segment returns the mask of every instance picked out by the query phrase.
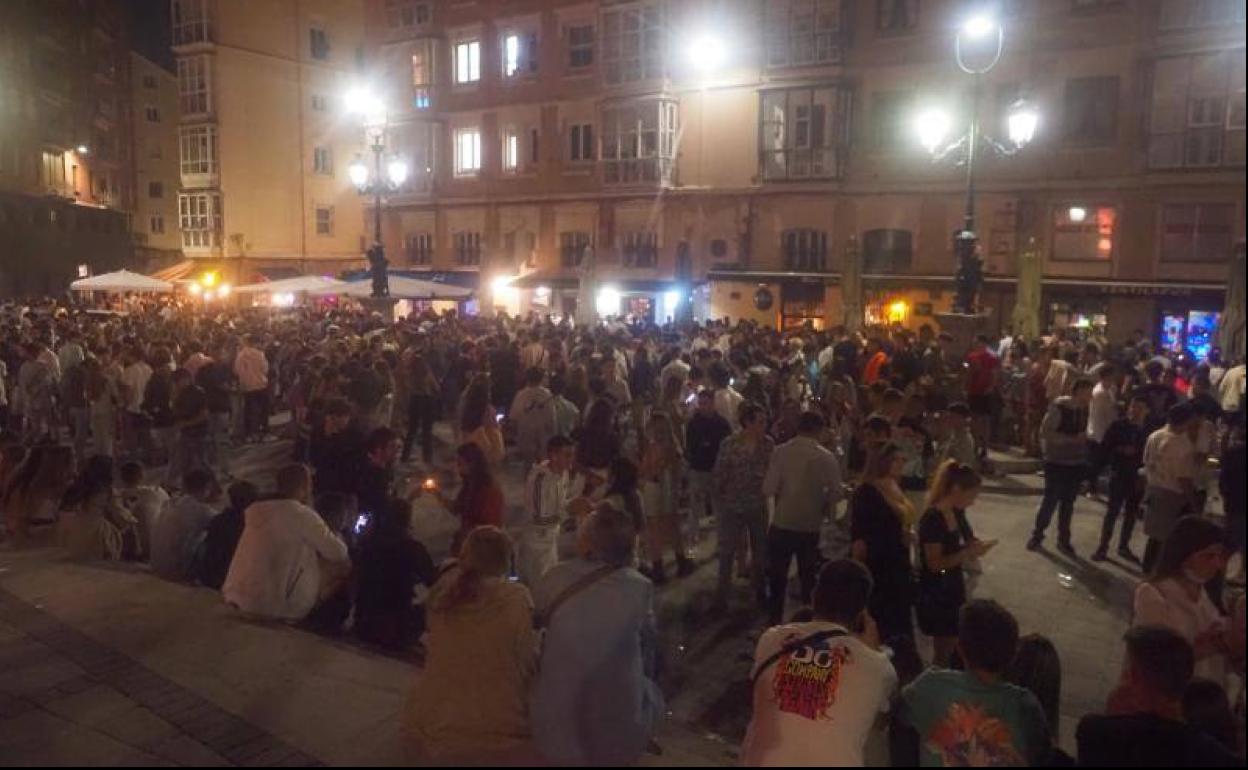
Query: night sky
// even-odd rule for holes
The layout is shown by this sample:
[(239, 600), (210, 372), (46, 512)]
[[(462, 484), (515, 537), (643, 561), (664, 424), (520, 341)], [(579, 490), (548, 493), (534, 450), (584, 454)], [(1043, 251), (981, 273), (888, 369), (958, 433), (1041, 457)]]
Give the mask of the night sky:
[(174, 58), (170, 48), (171, 38), (169, 0), (123, 0), (130, 17), (132, 33), (132, 46), (135, 51), (171, 71), (175, 70)]

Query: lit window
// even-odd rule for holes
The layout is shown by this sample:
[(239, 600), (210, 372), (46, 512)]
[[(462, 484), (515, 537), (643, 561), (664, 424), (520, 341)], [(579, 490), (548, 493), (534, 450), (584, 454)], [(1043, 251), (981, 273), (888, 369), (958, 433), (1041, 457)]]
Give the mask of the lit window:
[(455, 172), (457, 176), (473, 176), (479, 172), (481, 164), (481, 144), (480, 130), (475, 127), (472, 128), (458, 129), (455, 134)]
[(539, 52), (536, 34), (523, 34), (514, 32), (506, 35), (503, 40), (503, 72), (506, 77), (511, 78), (519, 75), (536, 72), (538, 68), (538, 56)]
[(1107, 261), (1112, 259), (1114, 253), (1117, 216), (1117, 210), (1112, 206), (1076, 202), (1059, 206), (1055, 212), (1052, 259), (1062, 261)]
[[(759, 132), (761, 160), (764, 178), (770, 180), (801, 178), (834, 178), (840, 175), (844, 151), (848, 143), (849, 92), (834, 86), (770, 90), (763, 92)], [(885, 127), (877, 127), (877, 132), (886, 131)]]
[(514, 173), (519, 170), (520, 162), (520, 139), (518, 131), (514, 128), (508, 128), (504, 134), (503, 151), (503, 167), (505, 171)]
[(480, 43), (477, 39), (458, 43), (454, 46), (455, 60), (455, 83), (463, 83), (476, 82), (480, 80)]
[(413, 93), (413, 106), (417, 109), (428, 109), (431, 105), (431, 88), (432, 82), (430, 74), (428, 50), (417, 50), (411, 54), (411, 70)]

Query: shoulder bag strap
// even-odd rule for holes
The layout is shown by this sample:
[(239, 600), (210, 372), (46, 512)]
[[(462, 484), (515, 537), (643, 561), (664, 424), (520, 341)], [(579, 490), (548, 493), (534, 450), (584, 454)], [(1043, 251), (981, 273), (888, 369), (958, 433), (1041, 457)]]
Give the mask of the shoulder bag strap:
[(825, 640), (841, 637), (848, 636), (846, 631), (839, 629), (832, 629), (814, 633), (786, 644), (762, 662), (756, 669), (751, 678), (751, 690), (766, 670), (778, 661), (782, 657), (806, 646), (812, 645)]
[(611, 565), (605, 565), (590, 572), (583, 576), (563, 590), (552, 602), (544, 612), (538, 613), (535, 619), (535, 627), (540, 628), (545, 628), (549, 626), (550, 621), (558, 609), (569, 600), (586, 589), (615, 572), (621, 568)]

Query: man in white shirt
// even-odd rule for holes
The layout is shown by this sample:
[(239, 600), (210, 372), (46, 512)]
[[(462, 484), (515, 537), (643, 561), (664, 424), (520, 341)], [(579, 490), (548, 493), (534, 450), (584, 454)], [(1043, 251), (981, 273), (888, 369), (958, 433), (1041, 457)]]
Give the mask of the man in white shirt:
[(204, 469), (195, 469), (188, 472), (182, 480), (184, 494), (168, 504), (151, 526), (150, 564), (153, 572), (169, 581), (186, 582), (192, 578), (197, 554), (208, 526), (216, 512), (208, 503), (218, 492), (212, 475)]
[(667, 380), (677, 378), (683, 383), (688, 380), (691, 369), (690, 364), (682, 360), (679, 346), (672, 346), (668, 352), (672, 359), (660, 370), (659, 379), (659, 393), (661, 394), (665, 391)]
[(827, 564), (821, 569), (813, 595), (814, 621), (776, 626), (764, 632), (757, 645), (752, 672), (753, 688), (753, 713), (742, 749), (742, 766), (865, 766), (864, 746), (880, 715), (887, 711), (898, 681), (889, 657), (881, 650), (878, 629), (866, 610), (873, 582), (865, 566), (844, 558)]
[(1145, 496), (1144, 529), (1148, 539), (1143, 561), (1144, 574), (1151, 574), (1164, 542), (1169, 536), (1179, 518), (1187, 513), (1200, 514), (1201, 504), (1196, 493), (1197, 451), (1193, 436), (1199, 427), (1199, 420), (1190, 404), (1180, 403), (1168, 409), (1166, 426), (1152, 433), (1145, 443), (1143, 459), (1147, 484)]
[(533, 332), (528, 344), (521, 350), (521, 361), (526, 370), (535, 367), (545, 368), (548, 362), (548, 353), (545, 346), (542, 341), (538, 332)]
[(543, 369), (531, 366), (525, 373), (526, 385), (515, 395), (508, 413), (509, 419), (516, 429), (517, 448), (526, 465), (539, 462), (546, 450), (547, 443), (556, 433), (556, 413), (553, 394), (544, 386), (545, 374)]
[(1100, 363), (1098, 371), (1098, 382), (1093, 388), (1089, 411), (1087, 432), (1091, 465), (1089, 480), (1092, 492), (1096, 491), (1100, 476), (1108, 460), (1102, 450), (1102, 444), (1109, 427), (1118, 417), (1118, 403), (1117, 372), (1114, 366), (1108, 363)]
[(267, 405), (269, 364), (265, 355), (255, 344), (254, 338), (247, 334), (243, 339), (242, 347), (237, 353), (234, 364), (234, 372), (237, 377), (243, 398), (243, 437), (249, 438), (258, 432), (262, 434), (267, 433), (268, 411)]
[(546, 450), (547, 459), (533, 467), (526, 482), (525, 493), (526, 520), (518, 539), (517, 570), (522, 581), (531, 586), (536, 584), (545, 572), (557, 562), (558, 544), (561, 529), (568, 515), (568, 505), (574, 497), (569, 473), (574, 461), (574, 444), (568, 437), (559, 435), (549, 439)]
[(145, 556), (151, 558), (151, 536), (158, 520), (170, 499), (168, 493), (159, 486), (143, 484), (144, 470), (139, 462), (127, 462), (120, 467), (118, 495), (123, 505), (134, 515), (140, 528), (141, 546)]
[(311, 477), (306, 465), (288, 465), (278, 472), (277, 481), (279, 499), (257, 502), (246, 508), (244, 529), (222, 589), (226, 602), (251, 615), (281, 620), (300, 620), (308, 616), (320, 602), (338, 592), (350, 569), (350, 562), (346, 546), (309, 505)]
[(1245, 394), (1245, 385), (1247, 380), (1245, 364), (1242, 363), (1227, 370), (1218, 386), (1218, 393), (1223, 411), (1231, 413), (1239, 411), (1242, 407)]
[(124, 412), (122, 425), (123, 431), (123, 444), (130, 453), (147, 447), (147, 427), (144, 421), (142, 410), (147, 384), (153, 373), (152, 368), (143, 360), (141, 351), (136, 347), (126, 350), (123, 356), (123, 367), (119, 379), (123, 398)]

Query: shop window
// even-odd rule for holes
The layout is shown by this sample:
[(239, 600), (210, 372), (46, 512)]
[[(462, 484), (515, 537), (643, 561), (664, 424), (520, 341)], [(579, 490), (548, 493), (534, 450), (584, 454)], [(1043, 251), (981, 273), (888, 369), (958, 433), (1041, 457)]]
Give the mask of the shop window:
[(821, 283), (785, 283), (781, 289), (781, 303), (782, 325), (784, 329), (798, 328), (808, 323), (812, 324), (816, 329), (822, 329), (824, 324), (825, 302), (825, 286)]
[(1233, 248), (1236, 214), (1236, 207), (1232, 204), (1178, 204), (1162, 206), (1161, 262), (1225, 262), (1230, 258)]
[(827, 231), (808, 229), (791, 229), (782, 232), (781, 247), (785, 269), (790, 271), (821, 272), (826, 271), (827, 259)]
[(1052, 259), (1059, 261), (1107, 261), (1113, 258), (1116, 238), (1117, 210), (1112, 206), (1085, 204), (1076, 202), (1058, 207), (1054, 215)]
[(563, 232), (559, 235), (561, 263), (562, 267), (579, 267), (583, 260), (586, 249), (590, 247), (590, 234), (585, 232)]
[(864, 232), (862, 244), (863, 268), (865, 273), (899, 273), (906, 272), (911, 268), (913, 257), (913, 237), (911, 231), (892, 229), (877, 229)]

